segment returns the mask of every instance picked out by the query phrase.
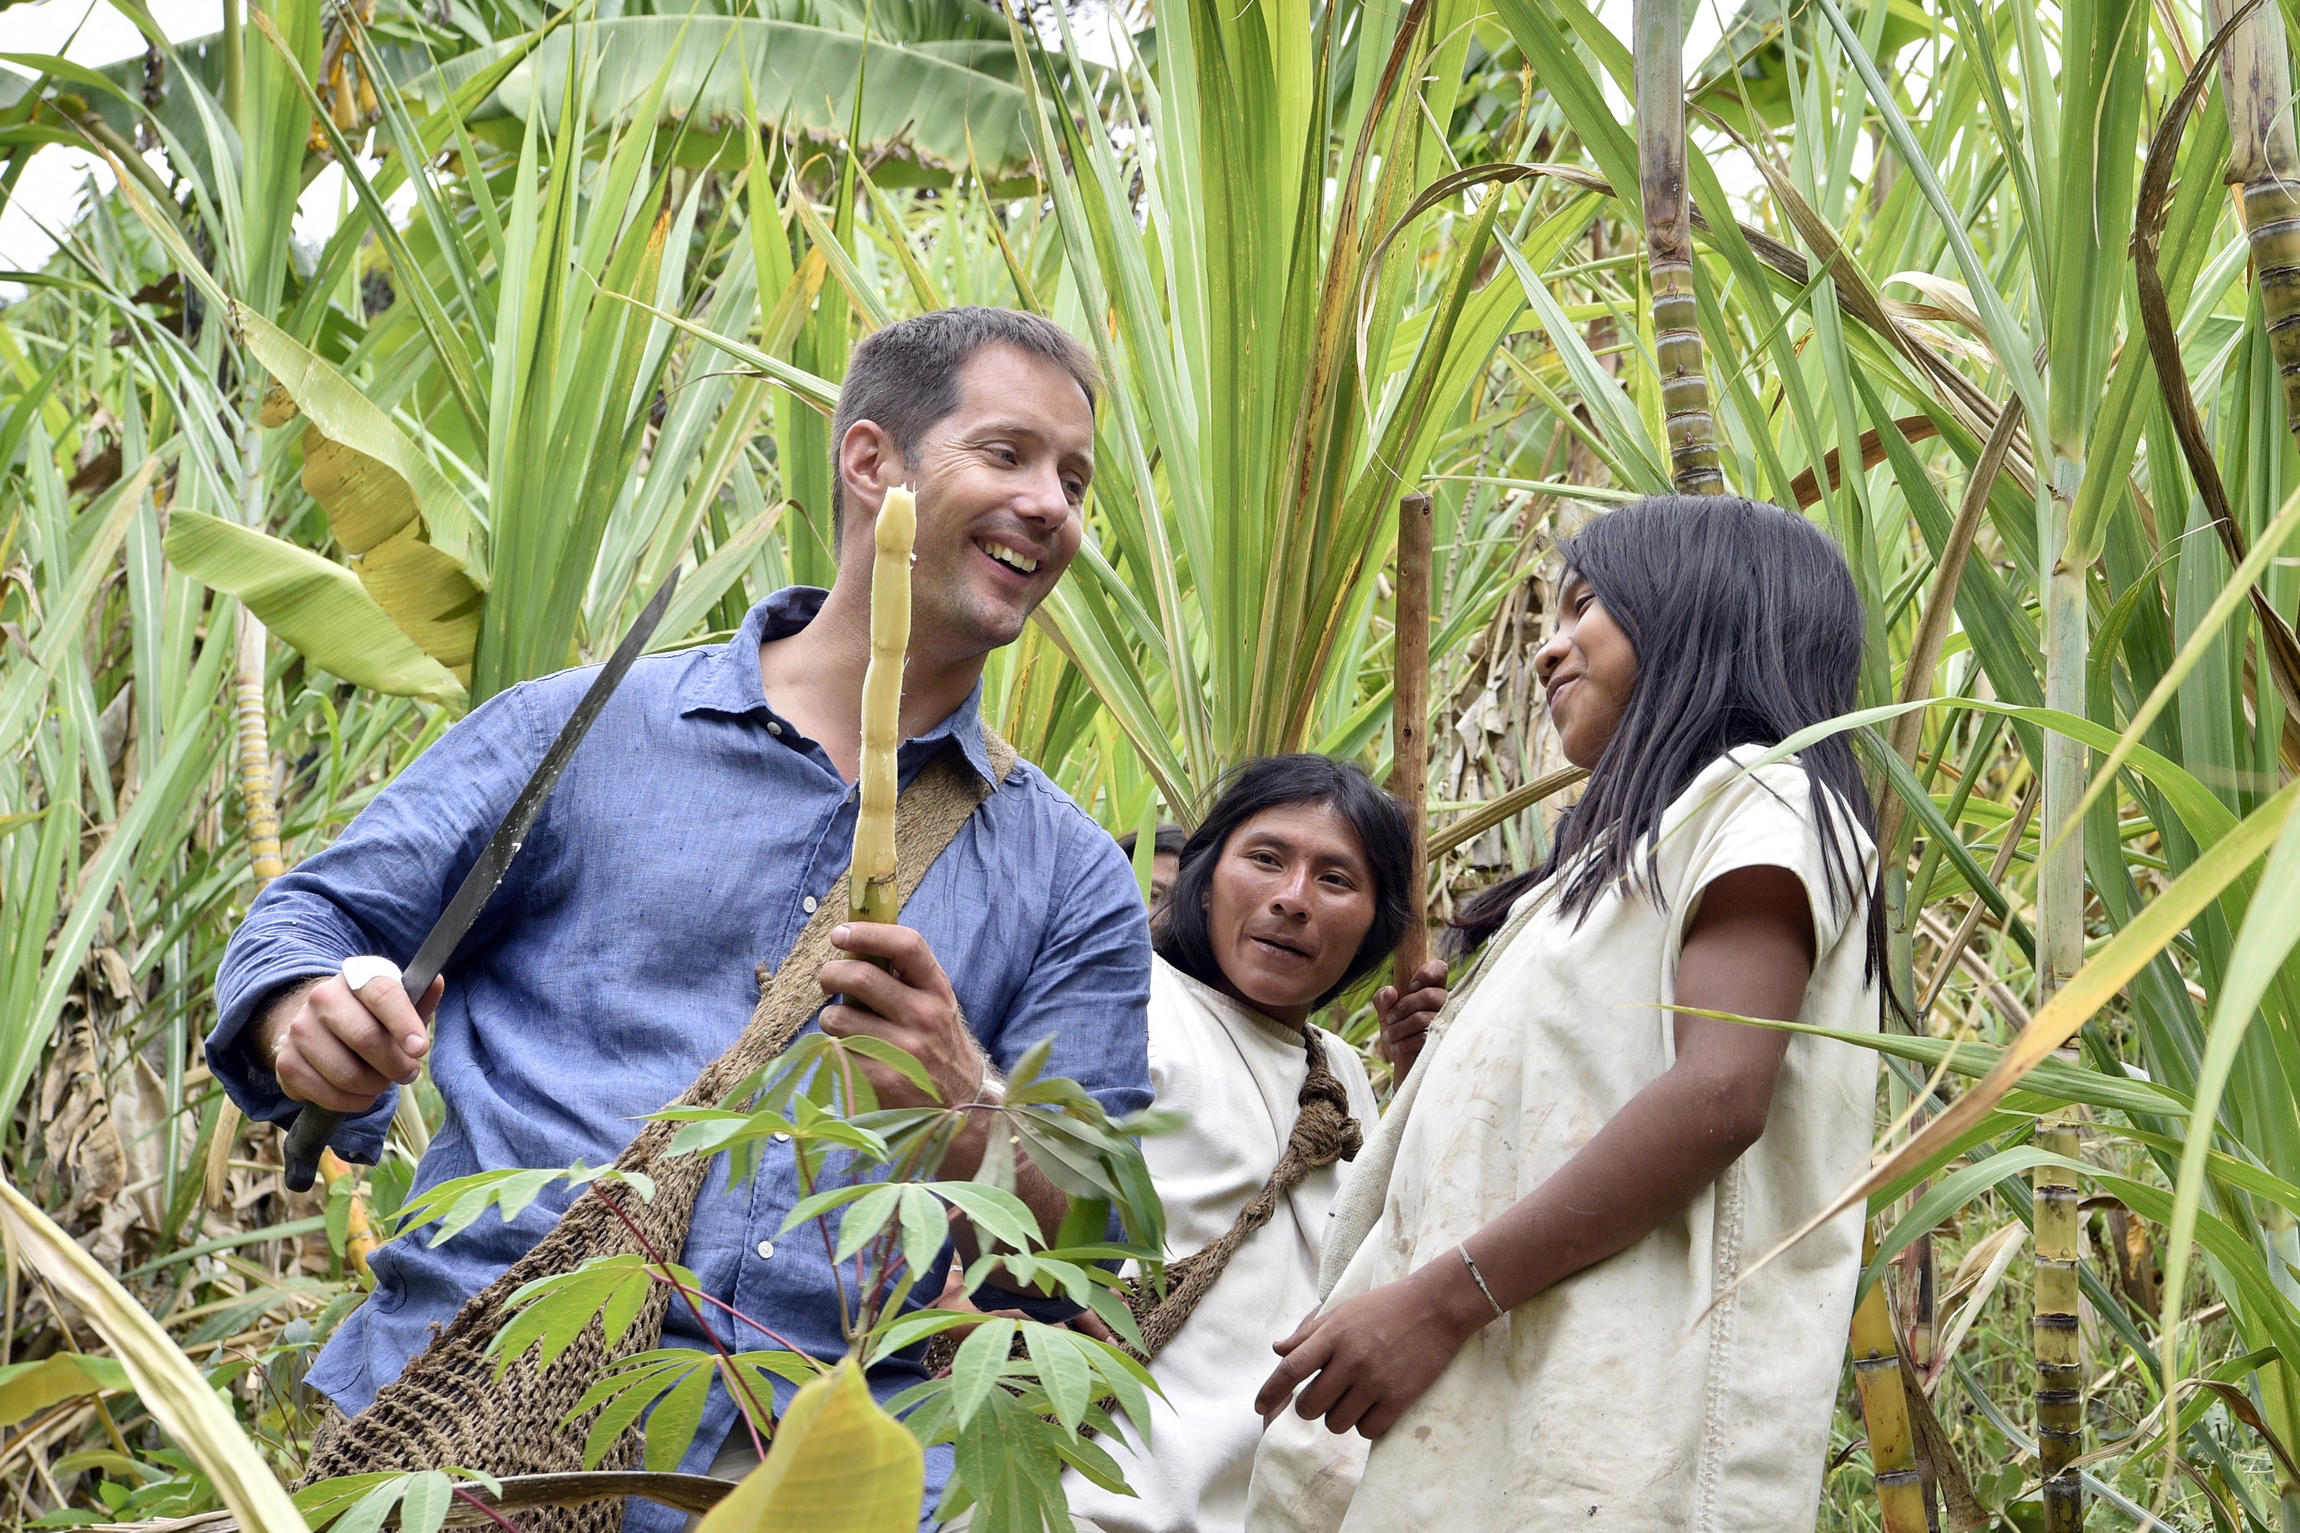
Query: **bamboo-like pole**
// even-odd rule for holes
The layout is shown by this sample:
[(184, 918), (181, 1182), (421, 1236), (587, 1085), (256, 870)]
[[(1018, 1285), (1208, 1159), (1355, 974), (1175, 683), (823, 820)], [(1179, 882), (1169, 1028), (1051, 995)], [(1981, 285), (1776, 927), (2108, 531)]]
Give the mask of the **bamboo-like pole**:
[(1693, 278), (1683, 80), (1682, 8), (1679, 0), (1636, 0), (1633, 24), (1638, 155), (1655, 328), (1655, 344), (1674, 487), (1682, 494), (1720, 494), (1725, 492), (1703, 359)]
[[(1433, 533), (1432, 499), (1427, 493), (1414, 492), (1401, 497), (1398, 516), (1396, 612), (1392, 723), (1393, 763), (1386, 787), (1404, 809), (1411, 834), (1409, 876), (1413, 915), (1393, 955), (1393, 983), (1403, 992), (1430, 955), (1425, 908), (1428, 865), (1426, 803), (1429, 745), (1427, 729)], [(1395, 1066), (1386, 1038), (1382, 1042), (1382, 1054)]]
[(893, 924), (899, 915), (894, 817), (898, 790), (897, 751), (902, 737), (900, 716), (903, 672), (911, 621), (911, 559), (916, 530), (915, 496), (911, 490), (899, 487), (888, 492), (877, 516), (871, 595), (871, 653), (862, 690), (860, 796), (850, 875), (850, 920)]
[[(1884, 1278), (1881, 1273), (1856, 1308), (1850, 1334), (1857, 1395), (1868, 1437), (1884, 1533), (1926, 1533), (1927, 1521), (1920, 1477), (1915, 1462), (1914, 1435)], [(1864, 1230), (1864, 1266), (1874, 1256), (1876, 1243), (1873, 1230)]]
[[(2036, 1401), (2039, 1451), (2047, 1529), (2052, 1533), (2081, 1528), (2084, 1517), (2082, 1484), (2073, 1462), (2083, 1451), (2083, 1378), (2078, 1306), (2079, 1206), (2081, 1195), (2068, 1172), (2047, 1165), (2034, 1173), (2034, 1224), (2036, 1288), (2032, 1330), (2038, 1377)], [(2079, 1145), (2074, 1115), (2063, 1109), (2041, 1119), (2035, 1140), (2040, 1150), (2074, 1159)]]
[[(2240, 187), (2241, 208), (2263, 311), (2265, 334), (2281, 378), (2288, 429), (2300, 435), (2300, 141), (2295, 137), (2291, 70), (2283, 15), (2273, 4), (2256, 6), (2233, 31), (2220, 60), (2232, 134), (2228, 180)], [(2209, 0), (2208, 13), (2215, 33), (2243, 8), (2240, 0)]]
[[(2220, 62), (2232, 133), (2228, 180), (2240, 187), (2241, 208), (2263, 313), (2265, 334), (2282, 383), (2287, 429), (2300, 437), (2300, 140), (2295, 134), (2293, 82), (2284, 14), (2274, 4), (2259, 4), (2232, 30)], [(2289, 1365), (2271, 1365), (2264, 1375), (2262, 1397), (2272, 1427), (2288, 1441), (2300, 1430), (2300, 1378)], [(2300, 1529), (2300, 1483), (2279, 1459), (2276, 1468), (2282, 1526)], [(2207, 15), (2215, 35), (2244, 7), (2244, 0), (2208, 0)], [(2272, 625), (2263, 619), (2263, 638), (2273, 644)]]
[[(266, 714), (266, 629), (244, 607), (240, 612), (234, 684), (238, 786), (256, 895), (285, 872), (279, 833), (279, 817), (271, 765)], [(210, 1206), (221, 1207), (228, 1196), (229, 1160), (244, 1121), (238, 1106), (226, 1099), (210, 1134), (203, 1172), (203, 1193)]]

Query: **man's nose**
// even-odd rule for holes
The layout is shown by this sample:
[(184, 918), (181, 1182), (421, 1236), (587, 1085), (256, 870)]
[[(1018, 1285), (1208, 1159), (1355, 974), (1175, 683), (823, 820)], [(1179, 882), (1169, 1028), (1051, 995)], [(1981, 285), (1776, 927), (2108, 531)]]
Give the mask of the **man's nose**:
[(1272, 896), (1272, 909), (1285, 914), (1300, 914), (1306, 912), (1308, 904), (1307, 893), (1308, 869), (1298, 867), (1288, 871)]
[(1016, 496), (1013, 508), (1020, 517), (1045, 530), (1059, 527), (1070, 515), (1073, 509), (1058, 466), (1050, 463), (1031, 475)]

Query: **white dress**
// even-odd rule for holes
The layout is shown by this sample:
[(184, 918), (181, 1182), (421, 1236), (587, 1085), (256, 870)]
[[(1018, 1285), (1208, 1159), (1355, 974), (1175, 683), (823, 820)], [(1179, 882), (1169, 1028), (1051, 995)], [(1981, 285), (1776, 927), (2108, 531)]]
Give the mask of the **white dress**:
[[(1249, 1476), (1262, 1425), (1250, 1402), (1279, 1359), (1271, 1347), (1318, 1307), (1318, 1251), (1346, 1162), (1315, 1170), (1279, 1205), (1270, 1223), (1240, 1244), (1221, 1276), (1151, 1366), (1166, 1399), (1153, 1398), (1151, 1447), (1104, 1438), (1139, 1497), (1114, 1495), (1070, 1471), (1063, 1482), (1072, 1512), (1110, 1533), (1235, 1533), (1242, 1525)], [(1264, 1187), (1294, 1128), (1308, 1060), (1300, 1035), (1158, 960), (1153, 967), (1149, 1013), (1149, 1061), (1156, 1106), (1187, 1115), (1180, 1130), (1144, 1138), (1141, 1147), (1165, 1209), (1168, 1257), (1193, 1255), (1230, 1230), (1243, 1206)], [(1377, 1109), (1365, 1068), (1349, 1044), (1315, 1028), (1355, 1115), (1371, 1137)]]
[[(1738, 1275), (1821, 1208), (1867, 1165), (1878, 1063), (1867, 1048), (1792, 1034), (1762, 1138), (1683, 1212), (1625, 1250), (1566, 1279), (1479, 1331), (1429, 1390), (1377, 1444), (1282, 1412), (1257, 1454), (1248, 1524), (1257, 1533), (1302, 1530), (1678, 1529), (1794, 1533), (1814, 1527), (1858, 1268), (1861, 1210), (1848, 1211), (1727, 1292)], [(1541, 1185), (1674, 1060), (1673, 983), (1684, 930), (1709, 882), (1743, 866), (1783, 866), (1803, 881), (1815, 921), (1818, 954), (1799, 1019), (1850, 1032), (1878, 1025), (1878, 992), (1865, 978), (1865, 899), (1832, 899), (1805, 772), (1791, 761), (1748, 772), (1722, 756), (1667, 808), (1658, 855), (1663, 911), (1646, 895), (1609, 890), (1579, 923), (1555, 909), (1554, 880), (1523, 898), (1473, 981), (1463, 987), (1344, 1191), (1324, 1258), (1323, 1285), (1335, 1302), (1398, 1279), (1453, 1248)], [(1855, 830), (1846, 866), (1865, 892), (1874, 854)]]

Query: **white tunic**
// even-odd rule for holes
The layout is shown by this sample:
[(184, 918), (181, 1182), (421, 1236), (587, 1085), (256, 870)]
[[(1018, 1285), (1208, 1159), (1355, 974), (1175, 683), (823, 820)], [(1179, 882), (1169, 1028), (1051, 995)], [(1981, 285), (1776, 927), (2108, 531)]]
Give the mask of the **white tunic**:
[[(1792, 1035), (1762, 1138), (1682, 1213), (1623, 1251), (1559, 1283), (1477, 1333), (1430, 1389), (1377, 1444), (1284, 1411), (1265, 1438), (1256, 1462), (1248, 1526), (1257, 1533), (1302, 1530), (1678, 1529), (1794, 1533), (1814, 1527), (1857, 1274), (1862, 1212), (1849, 1210), (1728, 1292), (1734, 1278), (1826, 1204), (1867, 1164), (1877, 1068), (1874, 1053), (1849, 1043)], [(1664, 813), (1658, 886), (1667, 910), (1642, 893), (1607, 891), (1580, 922), (1556, 909), (1553, 881), (1522, 899), (1472, 984), (1464, 986), (1346, 1187), (1325, 1254), (1324, 1287), (1338, 1301), (1392, 1281), (1441, 1256), (1541, 1185), (1674, 1060), (1671, 1003), (1682, 934), (1707, 884), (1735, 868), (1778, 865), (1800, 877), (1815, 919), (1818, 956), (1799, 1019), (1845, 1031), (1877, 1026), (1878, 994), (1865, 977), (1865, 901), (1832, 899), (1805, 772), (1788, 762), (1748, 772), (1720, 757)], [(1865, 891), (1874, 857), (1860, 838), (1846, 865)]]
[[(1270, 1223), (1240, 1244), (1222, 1275), (1151, 1366), (1166, 1399), (1153, 1398), (1151, 1447), (1104, 1439), (1139, 1498), (1114, 1495), (1071, 1471), (1063, 1483), (1072, 1511), (1110, 1533), (1234, 1533), (1242, 1525), (1249, 1475), (1262, 1424), (1250, 1402), (1278, 1360), (1271, 1347), (1317, 1308), (1319, 1247), (1346, 1162), (1313, 1171), (1278, 1207)], [(1187, 1115), (1179, 1131), (1146, 1137), (1141, 1146), (1165, 1208), (1167, 1253), (1172, 1260), (1201, 1251), (1230, 1229), (1244, 1205), (1264, 1187), (1292, 1132), (1308, 1067), (1301, 1035), (1156, 960), (1149, 1007), (1149, 1062), (1156, 1107)], [(1371, 1136), (1377, 1110), (1366, 1071), (1350, 1045), (1315, 1028), (1354, 1115)]]

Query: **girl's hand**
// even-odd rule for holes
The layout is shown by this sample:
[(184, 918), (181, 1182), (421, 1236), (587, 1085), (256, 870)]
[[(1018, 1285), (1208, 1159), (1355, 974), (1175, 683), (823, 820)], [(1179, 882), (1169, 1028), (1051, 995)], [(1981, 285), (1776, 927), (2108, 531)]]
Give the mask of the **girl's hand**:
[(1382, 1055), (1400, 1079), (1411, 1070), (1426, 1041), (1428, 1029), (1448, 1000), (1446, 964), (1433, 959), (1423, 964), (1411, 977), (1411, 986), (1402, 994), (1397, 986), (1385, 986), (1373, 997), (1379, 1023)]
[(1400, 1281), (1377, 1288), (1308, 1318), (1293, 1334), (1273, 1345), (1284, 1358), (1256, 1396), (1255, 1407), (1267, 1424), (1301, 1388), (1295, 1409), (1305, 1420), (1325, 1419), (1328, 1429), (1337, 1435), (1354, 1429), (1370, 1441), (1385, 1434), (1438, 1378), (1468, 1339), (1496, 1316), (1456, 1253), (1449, 1252)]

